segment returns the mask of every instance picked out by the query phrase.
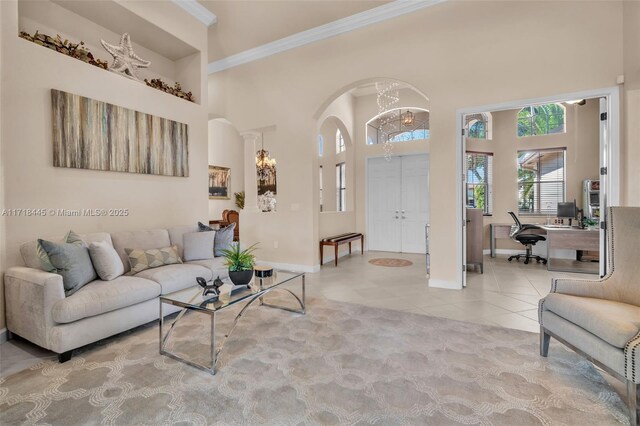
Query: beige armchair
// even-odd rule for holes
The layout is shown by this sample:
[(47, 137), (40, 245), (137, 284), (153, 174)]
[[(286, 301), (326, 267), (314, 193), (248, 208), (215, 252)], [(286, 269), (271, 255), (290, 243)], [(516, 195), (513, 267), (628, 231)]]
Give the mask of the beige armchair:
[(639, 420), (640, 380), (640, 207), (614, 207), (609, 210), (607, 233), (609, 237), (607, 257), (609, 274), (600, 280), (588, 280), (561, 278), (553, 279), (550, 293), (539, 302), (540, 341), (540, 354), (545, 358), (548, 354), (550, 337), (554, 338), (620, 380), (626, 382), (628, 403), (631, 425), (638, 425)]

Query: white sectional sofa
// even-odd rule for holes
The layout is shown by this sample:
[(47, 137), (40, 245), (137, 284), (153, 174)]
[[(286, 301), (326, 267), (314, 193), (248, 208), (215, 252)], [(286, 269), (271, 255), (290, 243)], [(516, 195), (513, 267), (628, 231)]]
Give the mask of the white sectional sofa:
[[(159, 315), (159, 296), (197, 285), (195, 277), (204, 277), (208, 282), (219, 275), (222, 279), (229, 276), (222, 257), (162, 266), (145, 270), (133, 276), (125, 275), (131, 270), (124, 248), (153, 249), (177, 245), (181, 258), (183, 253), (183, 234), (198, 231), (197, 226), (112, 233), (95, 233), (80, 235), (85, 243), (105, 241), (113, 246), (123, 262), (125, 274), (110, 281), (95, 280), (65, 298), (62, 276), (40, 270), (40, 261), (36, 254), (35, 241), (22, 244), (21, 251), (26, 265), (9, 268), (4, 277), (7, 327), (10, 332), (58, 354), (61, 363), (71, 358), (72, 350), (157, 319)], [(166, 315), (176, 310), (166, 309)]]

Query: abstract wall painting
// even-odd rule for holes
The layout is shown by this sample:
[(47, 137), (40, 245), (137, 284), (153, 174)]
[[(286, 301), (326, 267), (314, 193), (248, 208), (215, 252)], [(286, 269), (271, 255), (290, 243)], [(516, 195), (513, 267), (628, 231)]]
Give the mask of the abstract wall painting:
[(230, 173), (230, 168), (209, 165), (209, 199), (230, 199), (229, 193)]
[(188, 126), (182, 123), (58, 90), (52, 89), (53, 161), (55, 167), (75, 168), (184, 177), (189, 177), (188, 150)]

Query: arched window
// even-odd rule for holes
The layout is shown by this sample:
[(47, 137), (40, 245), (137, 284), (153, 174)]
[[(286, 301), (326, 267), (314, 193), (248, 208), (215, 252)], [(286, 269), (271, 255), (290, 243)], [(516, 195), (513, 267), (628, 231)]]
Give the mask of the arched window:
[(491, 127), (491, 113), (479, 113), (475, 114), (465, 115), (465, 124), (466, 136), (470, 138), (481, 139), (491, 139), (490, 131)]
[(561, 133), (565, 133), (565, 107), (557, 102), (551, 104), (527, 106), (521, 109), (518, 113), (518, 137), (522, 137), (542, 135)]
[(323, 155), (323, 139), (322, 135), (318, 135), (318, 153), (321, 158)]
[(340, 130), (338, 129), (337, 128), (336, 135), (336, 153), (340, 153), (345, 151), (345, 148), (346, 150), (344, 138)]
[(430, 135), (429, 124), (429, 111), (417, 108), (412, 108), (402, 109), (398, 108), (386, 112), (374, 118), (367, 123), (367, 145), (382, 144), (388, 141), (393, 143), (429, 139)]

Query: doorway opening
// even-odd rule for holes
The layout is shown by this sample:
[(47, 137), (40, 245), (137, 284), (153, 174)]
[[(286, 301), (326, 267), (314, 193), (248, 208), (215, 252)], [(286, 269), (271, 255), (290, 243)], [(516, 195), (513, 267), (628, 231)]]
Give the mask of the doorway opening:
[[(375, 243), (382, 240), (376, 233), (380, 229), (388, 230), (389, 226), (373, 227), (370, 208), (374, 204), (378, 213), (382, 205), (390, 203), (389, 198), (402, 193), (402, 182), (417, 181), (415, 185), (420, 194), (413, 197), (416, 203), (420, 201), (420, 241), (415, 240), (413, 249), (406, 238), (404, 244), (407, 250), (402, 250), (399, 243), (395, 252), (426, 253), (424, 227), (428, 220), (428, 184), (429, 122), (429, 101), (426, 96), (409, 84), (388, 78), (364, 80), (350, 85), (338, 92), (325, 103), (316, 115), (318, 126), (313, 142), (317, 154), (314, 175), (314, 188), (318, 205), (314, 212), (317, 216), (318, 240), (352, 232), (365, 234), (365, 250), (381, 250)], [(390, 183), (378, 183), (372, 186), (370, 168), (377, 158), (383, 163), (377, 168), (406, 163), (404, 180), (401, 167), (395, 171), (399, 179), (391, 195), (385, 189)], [(406, 200), (406, 205), (396, 204), (391, 215), (383, 219), (388, 224), (395, 219), (395, 210), (398, 210), (398, 220), (402, 220), (400, 211), (405, 210), (406, 227), (419, 215), (413, 213), (414, 205)], [(333, 260), (335, 254), (326, 252), (320, 264)], [(412, 177), (409, 173), (419, 174), (412, 169), (422, 169), (422, 178)], [(339, 257), (348, 254), (348, 247), (340, 247)], [(403, 230), (399, 230), (395, 238), (402, 237)], [(404, 231), (408, 235), (415, 237), (415, 232)], [(415, 161), (424, 163), (411, 166)], [(410, 209), (412, 218), (407, 216)]]
[[(606, 274), (606, 207), (618, 204), (619, 177), (618, 154), (618, 88), (600, 90), (468, 109), (457, 111), (460, 138), (458, 143), (459, 193), (459, 251), (460, 281), (463, 287), (470, 285), (482, 287), (496, 281), (482, 275), (489, 265), (497, 275), (515, 274), (511, 280), (520, 292), (543, 296), (549, 291), (549, 278), (560, 273), (590, 273), (602, 275)], [(534, 257), (517, 259), (515, 254), (528, 252)]]

